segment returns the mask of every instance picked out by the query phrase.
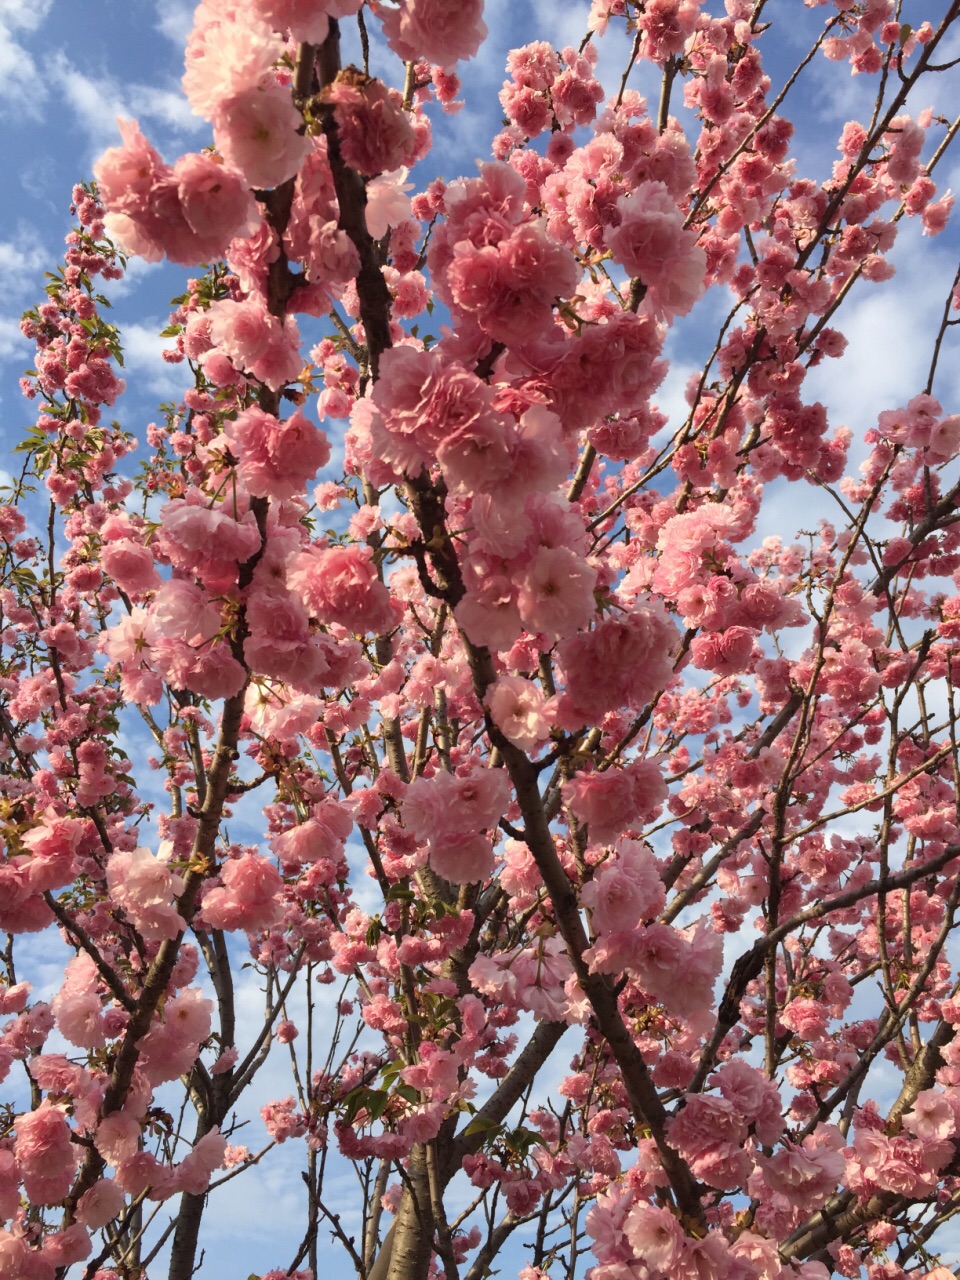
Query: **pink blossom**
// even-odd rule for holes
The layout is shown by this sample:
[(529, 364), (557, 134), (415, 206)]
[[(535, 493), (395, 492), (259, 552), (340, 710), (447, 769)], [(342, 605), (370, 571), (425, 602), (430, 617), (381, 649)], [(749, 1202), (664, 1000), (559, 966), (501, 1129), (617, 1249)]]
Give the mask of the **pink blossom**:
[(918, 1093), (912, 1109), (903, 1116), (904, 1126), (919, 1139), (937, 1141), (954, 1137), (957, 1129), (957, 1117), (945, 1094), (939, 1090), (929, 1089)]
[(200, 1138), (176, 1170), (179, 1188), (189, 1194), (199, 1195), (207, 1190), (212, 1174), (223, 1167), (227, 1143), (217, 1126)]
[(823, 1034), (829, 1020), (829, 1012), (820, 1001), (805, 996), (790, 1001), (780, 1015), (780, 1019), (786, 1027), (795, 1032), (803, 1039), (808, 1040), (815, 1039)]
[(688, 1096), (682, 1109), (668, 1122), (667, 1131), (669, 1141), (690, 1164), (695, 1175), (720, 1189), (732, 1189), (745, 1183), (752, 1166), (751, 1160), (742, 1149), (746, 1131), (745, 1121), (735, 1106), (727, 1100), (704, 1095)]
[(645, 183), (636, 191), (618, 201), (620, 224), (607, 235), (607, 242), (615, 260), (652, 291), (652, 308), (656, 313), (671, 316), (687, 314), (702, 291), (707, 256), (696, 242), (696, 232), (683, 229), (683, 217), (664, 183), (656, 181)]
[(840, 1152), (843, 1140), (838, 1130), (830, 1126), (821, 1125), (816, 1132), (803, 1140), (802, 1147), (787, 1146), (769, 1158), (762, 1158), (759, 1162), (765, 1184), (793, 1204), (809, 1212), (821, 1206), (833, 1191), (844, 1172), (845, 1162)]
[(153, 187), (164, 169), (162, 158), (143, 135), (136, 121), (119, 119), (117, 123), (123, 140), (122, 146), (108, 149), (93, 168), (104, 207), (119, 213), (137, 212), (147, 207)]
[(208, 153), (191, 153), (180, 158), (173, 167), (173, 179), (177, 186), (177, 194), (184, 219), (195, 237), (199, 261), (223, 256), (230, 241), (236, 237), (255, 230), (260, 222), (260, 212), (248, 188), (214, 156)]
[(283, 912), (283, 882), (277, 870), (267, 859), (254, 854), (245, 854), (226, 863), (220, 874), (221, 885), (207, 890), (202, 902), (203, 916), (211, 927), (229, 930), (243, 929), (250, 932), (257, 932), (276, 924)]
[(334, 106), (340, 148), (345, 162), (360, 173), (372, 175), (398, 170), (413, 163), (417, 150), (417, 140), (408, 112), (404, 112), (402, 95), (379, 80), (366, 77), (352, 68), (346, 68), (325, 91), (324, 98)]
[(405, 166), (392, 171), (383, 173), (367, 182), (367, 202), (365, 208), (365, 218), (367, 230), (374, 239), (381, 239), (390, 227), (397, 227), (409, 218), (411, 213), (411, 199), (405, 193), (413, 188), (414, 184), (406, 182), (408, 170)]
[(466, 884), (484, 881), (492, 873), (495, 863), (495, 857), (490, 836), (470, 832), (451, 836), (430, 845), (430, 864), (437, 874), (454, 883)]
[(532, 682), (521, 677), (502, 676), (487, 694), (487, 702), (492, 718), (507, 739), (524, 751), (532, 751), (549, 737), (550, 725), (545, 713), (545, 701), (542, 693)]
[(171, 900), (184, 889), (184, 881), (148, 849), (140, 847), (130, 852), (115, 852), (107, 864), (107, 881), (114, 902), (124, 910), (145, 938), (152, 940), (176, 937), (187, 925)]
[[(160, 510), (160, 544), (166, 554), (182, 569), (192, 568), (210, 561), (219, 562), (244, 563), (252, 557), (262, 544), (252, 511), (237, 520), (224, 506), (208, 507), (187, 499), (174, 499)], [(163, 594), (171, 584), (166, 582), (156, 598), (167, 600)], [(153, 611), (154, 617), (159, 606), (155, 600)]]
[(592, 773), (580, 772), (563, 784), (563, 798), (579, 820), (587, 824), (592, 841), (602, 844), (610, 841), (627, 828), (652, 819), (662, 806), (667, 797), (667, 789), (656, 760), (631, 761), (620, 769)]
[(295, 175), (310, 149), (310, 140), (304, 135), (302, 118), (292, 102), (289, 90), (275, 82), (244, 89), (226, 101), (218, 103), (213, 118), (215, 142), (227, 164), (240, 173), (250, 187), (268, 189), (278, 186)]
[(288, 567), (287, 579), (290, 589), (298, 594), (311, 614), (323, 623), (337, 623), (355, 633), (388, 629), (393, 617), (388, 590), (377, 576), (371, 547), (353, 546), (310, 547), (293, 558)]
[(320, 45), (326, 39), (330, 17), (344, 17), (357, 13), (363, 0), (251, 0), (251, 8), (276, 31), (289, 31), (295, 40)]
[(507, 806), (511, 788), (503, 770), (491, 769), (472, 772), (461, 777), (442, 771), (429, 778), (422, 775), (409, 784), (403, 803), (404, 825), (420, 839), (439, 844), (449, 835), (459, 835), (494, 827)]
[(299, 331), (295, 320), (290, 314), (281, 321), (268, 311), (262, 299), (248, 298), (238, 302), (227, 300), (214, 303), (209, 310), (209, 337), (215, 348), (206, 352), (200, 359), (205, 368), (216, 354), (226, 355), (236, 369), (246, 371), (276, 391), (299, 376), (303, 363), (299, 350)]
[(487, 34), (487, 28), (482, 19), (483, 0), (400, 0), (399, 6), (384, 11), (383, 33), (393, 51), (405, 61), (423, 58), (446, 69), (451, 68), (458, 60), (473, 58)]
[(657, 915), (664, 903), (665, 892), (656, 861), (647, 847), (638, 841), (624, 839), (617, 842), (615, 855), (600, 867), (581, 892), (581, 901), (591, 912), (591, 921), (596, 932), (601, 933), (633, 929), (640, 923)]
[(163, 1008), (162, 1021), (156, 1022), (140, 1042), (142, 1070), (147, 1079), (154, 1085), (173, 1079), (189, 1070), (196, 1059), (199, 1046), (210, 1035), (212, 1003), (198, 989), (190, 987), (167, 1000)]
[(283, 54), (283, 40), (270, 29), (269, 23), (257, 19), (251, 7), (233, 8), (205, 0), (197, 9), (186, 52), (186, 68), (182, 83), (187, 98), (194, 111), (208, 120), (213, 118), (223, 102), (233, 99), (239, 93), (267, 83), (273, 67)]
[(330, 458), (330, 449), (324, 434), (299, 412), (282, 422), (254, 406), (243, 411), (234, 422), (228, 424), (225, 433), (232, 451), (239, 460), (238, 473), (244, 486), (252, 495), (284, 500), (300, 493)]
[(104, 546), (101, 555), (101, 564), (104, 570), (122, 590), (132, 595), (140, 595), (159, 586), (161, 581), (150, 548), (127, 538), (112, 541)]
[(589, 631), (563, 641), (557, 648), (566, 673), (566, 693), (562, 704), (573, 716), (586, 720), (623, 705), (640, 709), (671, 682), (673, 667), (670, 655), (678, 640), (676, 629), (660, 602), (639, 602), (630, 613), (608, 616)]
[(77, 1149), (71, 1142), (71, 1130), (63, 1111), (51, 1105), (42, 1105), (38, 1109), (22, 1115), (16, 1121), (15, 1152), (23, 1180), (25, 1193), (34, 1202), (40, 1204), (54, 1204), (63, 1199), (69, 1191), (77, 1161)]
[(91, 1230), (98, 1230), (119, 1215), (126, 1202), (125, 1195), (113, 1179), (101, 1178), (82, 1195), (77, 1207), (77, 1218), (83, 1225)]
[(282, 1100), (271, 1102), (261, 1108), (261, 1113), (266, 1129), (275, 1142), (281, 1143), (292, 1137), (301, 1136), (306, 1130), (305, 1118), (296, 1109), (296, 1105), (292, 1096)]
[(667, 1210), (647, 1203), (639, 1203), (631, 1209), (624, 1224), (624, 1233), (637, 1258), (652, 1270), (671, 1274), (672, 1267), (683, 1246), (684, 1234), (676, 1217)]
[(100, 1048), (106, 1043), (102, 1022), (102, 1007), (97, 988), (98, 975), (95, 962), (86, 953), (80, 953), (71, 960), (67, 966), (64, 983), (52, 1002), (51, 1007), (61, 1033), (71, 1044), (86, 1048)]
[(697, 636), (691, 643), (691, 652), (694, 665), (711, 671), (720, 676), (734, 675), (747, 669), (753, 654), (756, 632), (749, 628), (738, 626), (731, 626), (720, 632)]
[(596, 608), (593, 592), (597, 574), (585, 560), (567, 547), (540, 547), (521, 576), (518, 598), (520, 616), (528, 630), (541, 633), (553, 639), (562, 639), (589, 625)]
[(765, 1144), (772, 1144), (778, 1139), (784, 1128), (781, 1099), (776, 1084), (755, 1068), (742, 1061), (735, 1059), (721, 1066), (710, 1079), (710, 1083), (718, 1085), (722, 1096), (733, 1104), (753, 1126), (759, 1140)]

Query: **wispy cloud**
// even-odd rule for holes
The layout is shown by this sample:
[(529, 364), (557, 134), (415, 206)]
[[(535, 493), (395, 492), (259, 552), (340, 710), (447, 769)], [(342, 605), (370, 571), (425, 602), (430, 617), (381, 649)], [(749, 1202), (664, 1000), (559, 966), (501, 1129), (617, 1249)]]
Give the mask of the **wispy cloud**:
[(29, 340), (24, 337), (20, 330), (19, 319), (12, 317), (0, 317), (0, 361), (15, 360), (23, 361), (29, 357), (31, 346)]
[(196, 6), (191, 0), (158, 0), (155, 6), (157, 14), (156, 29), (178, 48), (183, 48), (193, 25), (193, 19)]
[(123, 327), (124, 375), (128, 381), (136, 381), (139, 390), (145, 390), (158, 399), (167, 400), (179, 400), (182, 396), (184, 388), (183, 370), (179, 366), (166, 363), (162, 356), (163, 350), (171, 345), (169, 340), (160, 338), (159, 333), (167, 321), (149, 320), (145, 323), (128, 323)]
[(29, 34), (40, 27), (48, 15), (53, 0), (0, 0), (0, 114), (15, 109), (19, 118), (35, 119), (42, 115), (41, 104), (48, 95), (44, 79), (39, 73), (33, 58), (17, 37), (18, 33)]
[(25, 293), (38, 291), (42, 272), (49, 264), (50, 254), (35, 229), (21, 224), (14, 232), (10, 239), (0, 240), (0, 273), (7, 295), (19, 300)]
[(123, 82), (111, 76), (94, 77), (83, 72), (61, 52), (54, 55), (54, 72), (64, 98), (74, 114), (74, 118), (86, 134), (92, 160), (105, 148), (118, 142), (116, 118), (134, 118), (159, 126), (162, 133), (175, 135), (209, 133), (209, 126), (195, 116), (179, 91), (135, 82)]

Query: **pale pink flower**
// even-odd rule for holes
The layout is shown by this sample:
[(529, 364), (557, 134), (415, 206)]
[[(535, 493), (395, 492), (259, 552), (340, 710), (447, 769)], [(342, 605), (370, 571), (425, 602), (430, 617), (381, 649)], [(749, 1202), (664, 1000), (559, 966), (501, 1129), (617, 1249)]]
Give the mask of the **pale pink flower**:
[(627, 828), (652, 819), (662, 806), (667, 797), (667, 789), (656, 760), (631, 761), (621, 768), (592, 773), (580, 772), (563, 784), (563, 798), (579, 821), (588, 824), (590, 836), (594, 843), (602, 844), (614, 839)]
[(223, 104), (245, 90), (254, 89), (270, 79), (273, 67), (283, 55), (283, 39), (265, 22), (258, 20), (249, 6), (228, 7), (215, 0), (203, 0), (195, 12), (193, 28), (187, 43), (183, 89), (192, 109), (209, 121)]
[(514, 586), (511, 579), (501, 574), (493, 574), (468, 592), (455, 608), (455, 618), (473, 643), (497, 650), (508, 649), (520, 636), (522, 627)]
[(824, 1033), (829, 1021), (829, 1010), (818, 1000), (808, 997), (800, 997), (791, 1000), (780, 1014), (780, 1019), (787, 1028), (795, 1032), (804, 1040), (814, 1040)]
[(295, 40), (319, 45), (326, 39), (330, 17), (343, 17), (357, 13), (363, 0), (249, 0), (250, 6), (265, 22), (278, 31), (288, 31)]
[(486, 699), (492, 718), (506, 738), (523, 751), (532, 751), (549, 737), (550, 725), (545, 712), (545, 700), (541, 691), (533, 682), (519, 676), (502, 676), (489, 690)]
[(406, 182), (408, 170), (405, 166), (390, 172), (383, 173), (367, 182), (367, 201), (365, 209), (366, 228), (374, 239), (381, 239), (389, 228), (398, 226), (411, 216), (411, 199), (405, 192), (413, 190), (414, 184)]
[(732, 1103), (753, 1126), (757, 1136), (763, 1144), (773, 1144), (783, 1132), (784, 1124), (781, 1098), (776, 1084), (755, 1068), (737, 1058), (723, 1065), (708, 1081), (718, 1086), (723, 1097)]
[(772, 1157), (758, 1160), (764, 1183), (790, 1203), (809, 1213), (820, 1207), (835, 1189), (845, 1170), (846, 1162), (842, 1154), (843, 1139), (836, 1127), (820, 1125), (816, 1132), (803, 1140), (802, 1146), (785, 1146)]
[(567, 547), (541, 547), (519, 577), (518, 606), (523, 623), (529, 631), (543, 634), (552, 639), (562, 639), (589, 625), (596, 610), (596, 603), (593, 594), (597, 572), (581, 557)]
[(276, 83), (268, 83), (261, 87), (253, 86), (220, 103), (213, 120), (216, 145), (228, 164), (240, 173), (250, 186), (257, 189), (268, 189), (278, 186), (295, 175), (313, 145), (303, 132), (303, 119), (292, 103), (289, 89)]
[(217, 1126), (197, 1140), (193, 1148), (176, 1169), (179, 1189), (189, 1194), (199, 1195), (206, 1191), (212, 1174), (224, 1166), (227, 1143)]
[(733, 1274), (728, 1243), (721, 1231), (709, 1231), (703, 1238), (685, 1237), (682, 1252), (674, 1264), (670, 1280), (725, 1280)]
[(665, 892), (657, 862), (647, 847), (638, 841), (623, 839), (617, 843), (615, 856), (602, 865), (581, 892), (581, 903), (590, 910), (593, 927), (597, 933), (613, 932), (632, 929), (640, 923), (657, 915), (665, 902)]
[(140, 595), (159, 586), (161, 581), (153, 556), (149, 548), (128, 538), (122, 538), (108, 543), (102, 548), (100, 560), (103, 569), (113, 580), (121, 590), (131, 595)]
[(397, 170), (414, 163), (417, 151), (417, 140), (409, 113), (404, 111), (402, 95), (378, 79), (365, 77), (349, 67), (324, 91), (324, 99), (334, 105), (341, 151), (344, 161), (360, 173), (371, 175)]
[(660, 602), (638, 601), (631, 613), (608, 616), (589, 631), (563, 641), (557, 649), (566, 674), (566, 691), (562, 704), (573, 717), (592, 722), (595, 717), (622, 706), (641, 709), (671, 682), (673, 675), (671, 653), (679, 638), (676, 628)]
[(383, 30), (388, 43), (395, 53), (407, 62), (423, 58), (446, 69), (453, 67), (457, 61), (474, 57), (488, 32), (482, 17), (484, 0), (401, 0), (396, 8), (384, 9)]
[(490, 837), (481, 833), (466, 832), (444, 838), (436, 843), (431, 843), (429, 857), (431, 867), (442, 877), (454, 883), (466, 884), (484, 881), (494, 871), (495, 857)]
[(128, 852), (114, 852), (107, 865), (107, 881), (113, 902), (124, 910), (144, 937), (149, 940), (174, 939), (187, 925), (171, 900), (183, 891), (184, 885), (183, 879), (162, 862), (148, 849), (140, 847)]
[(94, 173), (104, 207), (117, 213), (130, 214), (139, 212), (147, 207), (153, 188), (165, 169), (162, 158), (143, 135), (137, 121), (118, 119), (117, 123), (123, 141), (122, 146), (108, 149), (95, 164)]
[(696, 667), (709, 670), (720, 676), (737, 674), (747, 669), (753, 655), (756, 632), (750, 628), (739, 626), (729, 626), (722, 631), (696, 636), (691, 644), (691, 654), (693, 663)]
[(217, 345), (201, 357), (205, 370), (212, 357), (218, 354), (227, 356), (233, 366), (264, 382), (275, 391), (299, 376), (303, 363), (299, 348), (299, 331), (295, 318), (289, 314), (281, 321), (267, 310), (264, 300), (259, 297), (249, 297), (239, 301), (226, 300), (214, 303), (208, 311), (210, 340)]
[(932, 427), (928, 448), (932, 459), (937, 462), (946, 462), (955, 457), (960, 451), (960, 415), (951, 415), (942, 419)]
[[(215, 556), (216, 561), (242, 563), (250, 559), (261, 545), (261, 538), (252, 511), (237, 519), (222, 506), (212, 508), (197, 502), (198, 490), (189, 490), (195, 499), (173, 499), (161, 509), (159, 538), (162, 549), (179, 568), (193, 568)], [(161, 588), (158, 598), (165, 589)], [(156, 599), (153, 608), (157, 608)]]
[(904, 1114), (903, 1119), (904, 1126), (919, 1139), (926, 1140), (940, 1140), (954, 1138), (957, 1127), (957, 1119), (953, 1108), (944, 1093), (936, 1089), (928, 1089), (918, 1093), (912, 1110)]
[[(190, 645), (205, 643), (218, 633), (221, 625), (220, 612), (203, 590), (194, 583), (179, 579), (171, 579), (163, 584), (155, 595), (151, 610), (151, 615), (157, 632), (167, 638), (181, 640)], [(181, 513), (170, 513), (170, 521), (174, 520)], [(162, 521), (168, 509), (165, 508), (161, 515)]]
[(118, 1111), (106, 1115), (97, 1128), (95, 1136), (95, 1145), (98, 1151), (108, 1163), (116, 1167), (131, 1157), (137, 1152), (141, 1129), (140, 1124), (136, 1117), (127, 1111)]
[(637, 190), (617, 201), (621, 219), (619, 225), (607, 234), (607, 243), (615, 260), (652, 291), (652, 308), (656, 313), (671, 316), (687, 314), (702, 291), (707, 256), (696, 242), (696, 233), (683, 227), (683, 217), (664, 182), (644, 182)]
[(283, 422), (253, 405), (239, 414), (236, 420), (227, 424), (225, 434), (231, 449), (239, 462), (238, 470), (241, 482), (251, 495), (284, 500), (303, 492), (307, 484), (329, 460), (330, 449), (325, 435), (299, 411)]
[(287, 581), (290, 589), (298, 594), (313, 616), (323, 623), (338, 623), (354, 633), (385, 630), (390, 627), (393, 616), (389, 592), (377, 576), (371, 547), (354, 546), (309, 547), (293, 558), (288, 566)]
[(283, 912), (283, 882), (278, 871), (267, 859), (254, 854), (246, 854), (241, 857), (229, 860), (220, 872), (221, 885), (208, 890), (202, 901), (202, 914), (210, 926), (229, 930), (243, 929), (250, 932), (262, 931), (277, 923)]
[(61, 1033), (70, 1043), (82, 1048), (100, 1048), (107, 1042), (102, 1023), (102, 1007), (97, 988), (98, 975), (95, 963), (86, 953), (80, 953), (68, 963), (63, 985), (51, 1003), (51, 1008)]
[(493, 491), (503, 486), (513, 472), (515, 464), (504, 419), (489, 413), (469, 425), (462, 426), (446, 435), (437, 446), (436, 453), (449, 489), (453, 492), (477, 493)]
[(407, 788), (402, 807), (404, 824), (418, 839), (440, 844), (450, 835), (461, 835), (494, 827), (506, 808), (510, 797), (510, 784), (503, 769), (474, 770), (462, 778), (441, 770), (430, 778), (420, 775)]
[(124, 1193), (112, 1178), (101, 1178), (83, 1194), (77, 1206), (77, 1217), (80, 1223), (91, 1230), (98, 1230), (117, 1217), (124, 1207), (126, 1200)]
[(183, 217), (196, 238), (197, 259), (211, 259), (223, 256), (231, 240), (246, 233), (252, 233), (260, 223), (261, 217), (257, 204), (248, 188), (215, 156), (208, 153), (190, 153), (180, 158), (172, 169)]
[(650, 1269), (670, 1274), (672, 1265), (683, 1247), (684, 1234), (676, 1217), (665, 1208), (661, 1208), (648, 1203), (638, 1203), (631, 1209), (624, 1224), (624, 1233), (636, 1257)]
[(268, 1133), (276, 1142), (281, 1143), (292, 1137), (300, 1136), (306, 1132), (306, 1120), (296, 1108), (296, 1103), (291, 1095), (285, 1099), (271, 1102), (261, 1108), (261, 1115)]
[(80, 1151), (71, 1141), (71, 1129), (62, 1109), (43, 1103), (39, 1109), (20, 1115), (15, 1123), (16, 1137), (14, 1149), (19, 1166), (26, 1196), (36, 1204), (55, 1204), (64, 1198), (69, 1190)]
[(0, 1228), (0, 1280), (20, 1280), (29, 1274), (35, 1255), (22, 1237), (13, 1235), (4, 1228)]

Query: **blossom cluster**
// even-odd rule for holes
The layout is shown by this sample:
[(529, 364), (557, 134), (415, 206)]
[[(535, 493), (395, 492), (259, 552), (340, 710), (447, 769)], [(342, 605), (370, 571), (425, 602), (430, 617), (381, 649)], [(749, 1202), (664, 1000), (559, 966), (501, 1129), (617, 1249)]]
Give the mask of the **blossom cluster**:
[[(22, 1062), (31, 1098), (5, 1112), (0, 1150), (0, 1274), (53, 1280), (103, 1249), (96, 1280), (130, 1272), (144, 1204), (177, 1197), (171, 1275), (193, 1275), (209, 1185), (302, 1140), (311, 1213), (326, 1216), (359, 1272), (409, 1280), (485, 1271), (514, 1229), (537, 1222), (527, 1280), (562, 1274), (559, 1225), (596, 1280), (825, 1280), (829, 1270), (870, 1280), (943, 1279), (926, 1246), (956, 1206), (960, 1103), (960, 1011), (952, 943), (958, 888), (956, 642), (960, 633), (959, 415), (927, 383), (854, 436), (809, 389), (808, 372), (846, 350), (834, 319), (854, 285), (882, 286), (905, 218), (932, 237), (946, 228), (953, 199), (934, 183), (942, 119), (924, 105), (957, 15), (908, 28), (889, 0), (831, 4), (810, 50), (878, 82), (873, 114), (844, 126), (828, 177), (798, 178), (786, 105), (794, 81), (775, 90), (764, 9), (744, 0), (592, 0), (579, 48), (532, 41), (510, 52), (500, 101), (506, 121), (475, 176), (427, 177), (433, 128), (456, 107), (457, 67), (487, 36), (481, 0), (201, 0), (187, 46), (184, 91), (214, 147), (167, 164), (131, 120), (95, 168), (98, 188), (78, 188), (65, 265), (23, 327), (38, 353), (23, 390), (39, 407), (24, 473), (43, 482), (44, 519), (25, 481), (0, 509), (0, 920), (0, 1079)], [(167, 358), (190, 385), (162, 421), (147, 426), (139, 478), (128, 461), (140, 445), (102, 415), (122, 394), (120, 341), (97, 288), (122, 273), (122, 254), (197, 268), (169, 321)], [(364, 1191), (364, 1255), (322, 1200), (327, 1157), (355, 1162)], [(663, 387), (678, 336), (709, 322), (723, 308), (715, 344), (678, 408)], [(820, 518), (798, 543), (771, 532), (788, 485), (829, 492), (846, 524)], [(262, 1150), (234, 1146), (232, 1132), (273, 1044), (293, 1063), (292, 1079), (254, 1113)], [(20, 976), (21, 937), (58, 929), (71, 954), (55, 992)], [(599, 48), (615, 32), (634, 49), (618, 92), (602, 84)], [(357, 21), (368, 66), (339, 65), (340, 24)], [(478, 1197), (458, 1228), (443, 1199), (460, 1174)], [(629, 82), (635, 62), (664, 78), (657, 112)], [(565, 1035), (566, 1070), (550, 1097), (551, 1054)], [(394, 58), (407, 63), (401, 90), (384, 79)], [(251, 967), (264, 1015), (250, 1026)]]

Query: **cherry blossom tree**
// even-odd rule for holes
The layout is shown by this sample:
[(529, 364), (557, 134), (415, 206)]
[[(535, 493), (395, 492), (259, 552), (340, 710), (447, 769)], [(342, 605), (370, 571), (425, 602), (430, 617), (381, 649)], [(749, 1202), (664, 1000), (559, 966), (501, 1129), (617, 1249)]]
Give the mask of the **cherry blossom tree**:
[[(941, 114), (955, 92), (960, 3), (592, 0), (578, 47), (531, 41), (510, 53), (491, 154), (438, 177), (431, 133), (457, 129), (459, 70), (488, 35), (479, 0), (202, 0), (186, 50), (185, 96), (211, 127), (212, 149), (166, 161), (132, 120), (72, 199), (78, 227), (25, 331), (38, 350), (22, 388), (38, 410), (0, 514), (0, 931), (0, 1068), (9, 1089), (0, 1135), (0, 1278), (108, 1280), (227, 1275), (210, 1248), (203, 1213), (283, 1156), (299, 1170), (303, 1234), (273, 1238), (273, 1280), (329, 1270), (367, 1280), (478, 1280), (498, 1270), (530, 1280), (949, 1279), (950, 1223), (960, 1209), (960, 756), (954, 688), (960, 620), (960, 417), (938, 401), (960, 289), (946, 277), (925, 380), (870, 420), (834, 424), (809, 387), (826, 362), (845, 380), (842, 307), (890, 279), (900, 233), (944, 231), (953, 199), (936, 186), (960, 124)], [(109, 413), (122, 391), (122, 344), (104, 296), (132, 256), (189, 268), (166, 333), (183, 398), (137, 439)], [(870, 109), (817, 146), (824, 173), (805, 177), (791, 147), (817, 86), (854, 77)], [(694, 340), (703, 354), (681, 401), (662, 397), (672, 356)], [(343, 1170), (355, 1174), (349, 1212), (330, 1199)], [(68, 957), (51, 989), (43, 961)]]

